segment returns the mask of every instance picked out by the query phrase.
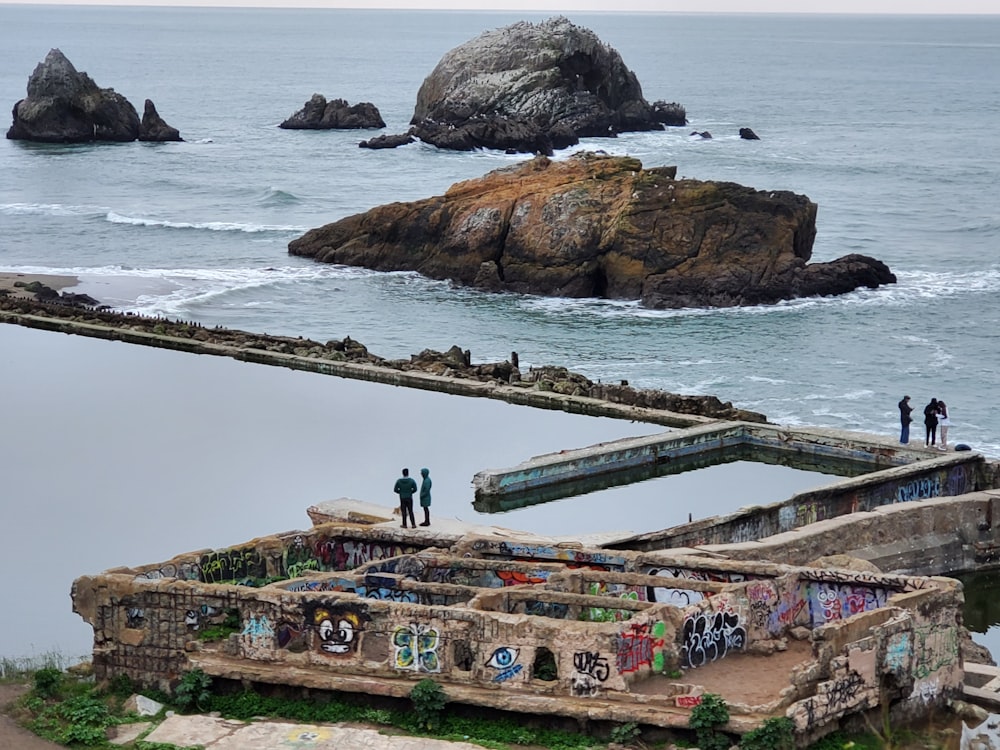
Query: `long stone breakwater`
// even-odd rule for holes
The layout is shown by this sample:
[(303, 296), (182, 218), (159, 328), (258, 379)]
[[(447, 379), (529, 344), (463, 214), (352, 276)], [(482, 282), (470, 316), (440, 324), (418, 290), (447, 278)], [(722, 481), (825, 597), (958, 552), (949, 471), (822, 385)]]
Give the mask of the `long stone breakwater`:
[(278, 336), (217, 327), (212, 329), (197, 323), (128, 314), (102, 308), (82, 307), (23, 298), (0, 297), (0, 322), (192, 353), (227, 356), (238, 360), (457, 395), (493, 398), (511, 403), (586, 415), (626, 419), (672, 427), (687, 427), (720, 420), (766, 423), (766, 415), (738, 408), (713, 396), (693, 396), (632, 387), (625, 381), (616, 384), (596, 382), (558, 366), (529, 367), (526, 372), (520, 369), (516, 352), (506, 361), (473, 365), (470, 352), (455, 345), (445, 352), (425, 350), (406, 359), (389, 359), (370, 353), (365, 345), (349, 337), (323, 343), (300, 337)]

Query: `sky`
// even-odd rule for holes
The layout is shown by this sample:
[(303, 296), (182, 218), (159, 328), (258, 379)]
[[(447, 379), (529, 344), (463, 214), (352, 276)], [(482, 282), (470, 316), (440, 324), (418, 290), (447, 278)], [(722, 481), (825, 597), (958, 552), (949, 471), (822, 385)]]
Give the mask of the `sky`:
[(996, 0), (59, 0), (44, 2), (33, 0), (0, 0), (0, 4), (61, 4), (84, 5), (235, 7), (283, 7), (324, 8), (485, 10), (585, 12), (667, 12), (700, 13), (724, 12), (735, 13), (804, 13), (883, 14), (1000, 14), (1000, 2)]

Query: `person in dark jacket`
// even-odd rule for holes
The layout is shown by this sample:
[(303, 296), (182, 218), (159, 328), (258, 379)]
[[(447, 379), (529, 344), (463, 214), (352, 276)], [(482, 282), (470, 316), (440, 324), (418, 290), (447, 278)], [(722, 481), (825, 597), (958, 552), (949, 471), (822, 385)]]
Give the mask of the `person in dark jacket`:
[(413, 496), (417, 491), (417, 486), (415, 480), (409, 476), (408, 468), (403, 468), (401, 477), (395, 481), (394, 492), (399, 496), (400, 502), (400, 508), (402, 519), (402, 528), (407, 528), (407, 519), (409, 519), (410, 524), (414, 529), (416, 526), (413, 510)]
[(430, 518), (431, 490), (432, 482), (429, 476), (429, 469), (423, 467), (420, 472), (422, 477), (419, 493), (419, 501), (424, 513), (424, 521), (419, 524), (422, 526), (430, 526)]
[(909, 426), (913, 420), (911, 415), (913, 408), (910, 404), (910, 395), (904, 395), (903, 399), (897, 404), (900, 412), (901, 427), (900, 444), (907, 444), (909, 440)]
[(925, 447), (931, 446), (935, 446), (938, 421), (938, 400), (933, 397), (924, 410), (925, 417), (924, 422), (926, 428), (925, 443)]

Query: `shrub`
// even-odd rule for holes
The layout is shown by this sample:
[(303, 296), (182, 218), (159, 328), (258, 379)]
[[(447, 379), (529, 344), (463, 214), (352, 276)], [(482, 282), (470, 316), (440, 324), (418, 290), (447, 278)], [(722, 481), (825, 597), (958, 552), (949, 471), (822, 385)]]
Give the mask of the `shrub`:
[(698, 744), (700, 750), (728, 750), (731, 744), (729, 737), (718, 728), (726, 724), (729, 720), (729, 713), (728, 708), (721, 696), (711, 693), (707, 693), (702, 696), (701, 702), (692, 709), (688, 724), (696, 731)]
[(612, 742), (619, 744), (628, 746), (638, 739), (641, 734), (641, 730), (635, 722), (628, 722), (613, 727), (610, 733), (610, 738)]
[(200, 669), (194, 669), (184, 675), (175, 689), (174, 694), (174, 701), (179, 708), (187, 710), (193, 707), (203, 711), (211, 696), (210, 690), (212, 682), (212, 678)]
[(43, 668), (35, 672), (33, 676), (33, 688), (36, 695), (45, 698), (50, 698), (54, 697), (59, 693), (63, 680), (63, 674), (59, 669), (51, 668)]
[(761, 727), (753, 730), (744, 735), (740, 743), (741, 750), (794, 750), (795, 746), (794, 735), (794, 723), (786, 717), (773, 717), (764, 721)]
[(440, 725), (441, 715), (447, 700), (443, 690), (437, 683), (430, 679), (423, 679), (415, 685), (410, 694), (417, 720), (421, 728), (432, 731)]

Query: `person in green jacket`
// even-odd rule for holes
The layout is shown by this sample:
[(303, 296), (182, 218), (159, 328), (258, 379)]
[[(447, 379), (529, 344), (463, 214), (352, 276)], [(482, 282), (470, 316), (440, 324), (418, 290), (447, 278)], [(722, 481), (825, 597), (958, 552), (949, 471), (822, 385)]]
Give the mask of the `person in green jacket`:
[(394, 492), (399, 496), (400, 502), (400, 508), (402, 519), (402, 528), (407, 528), (407, 518), (409, 518), (410, 524), (414, 529), (416, 526), (413, 510), (413, 496), (417, 491), (417, 485), (414, 479), (409, 476), (408, 468), (403, 468), (401, 477), (395, 481)]
[(425, 527), (430, 525), (431, 486), (432, 482), (429, 476), (429, 469), (423, 467), (420, 472), (422, 477), (422, 481), (419, 492), (419, 501), (424, 513), (424, 520), (420, 525)]

